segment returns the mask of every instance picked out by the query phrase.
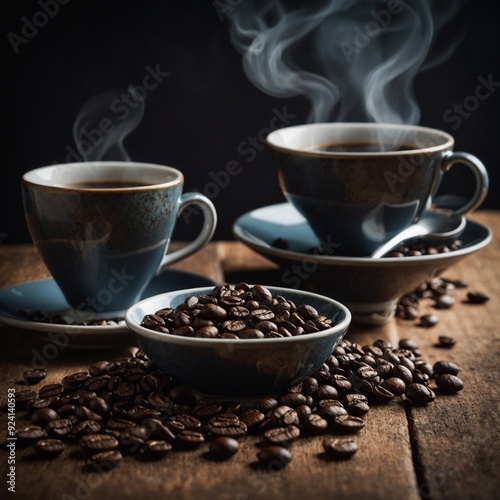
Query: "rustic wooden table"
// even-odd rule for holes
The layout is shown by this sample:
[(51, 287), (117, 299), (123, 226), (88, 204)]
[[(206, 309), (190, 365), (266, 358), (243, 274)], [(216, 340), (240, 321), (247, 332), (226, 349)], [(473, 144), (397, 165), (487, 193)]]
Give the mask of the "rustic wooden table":
[[(384, 326), (370, 328), (352, 325), (347, 338), (363, 345), (382, 338), (396, 344), (401, 337), (418, 340), (425, 359), (431, 362), (441, 359), (452, 360), (460, 366), (465, 388), (454, 396), (439, 396), (435, 402), (425, 407), (411, 407), (395, 401), (385, 406), (373, 407), (368, 414), (366, 427), (359, 436), (360, 450), (351, 460), (336, 462), (321, 459), (322, 436), (303, 439), (293, 445), (293, 460), (284, 470), (268, 471), (255, 467), (256, 438), (247, 437), (241, 451), (227, 462), (214, 462), (203, 457), (206, 450), (172, 452), (159, 462), (142, 462), (128, 456), (112, 473), (96, 473), (82, 467), (82, 461), (66, 453), (54, 460), (32, 461), (27, 450), (18, 446), (12, 455), (6, 445), (7, 418), (6, 409), (8, 388), (21, 389), (19, 382), (24, 367), (29, 366), (35, 351), (43, 348), (47, 340), (32, 332), (4, 325), (0, 328), (1, 390), (1, 438), (0, 462), (1, 474), (0, 497), (8, 498), (7, 473), (10, 469), (9, 458), (15, 458), (15, 497), (31, 499), (60, 499), (169, 498), (176, 499), (211, 498), (231, 499), (354, 498), (407, 499), (430, 498), (435, 499), (498, 498), (500, 487), (500, 306), (500, 212), (482, 211), (472, 217), (496, 231), (493, 242), (486, 248), (448, 271), (445, 276), (467, 280), (469, 288), (487, 292), (492, 299), (480, 306), (462, 303), (466, 290), (457, 290), (457, 304), (450, 310), (439, 312), (441, 322), (431, 329), (418, 328), (414, 322), (394, 319)], [(236, 242), (215, 242), (175, 267), (206, 275), (218, 282), (243, 280), (262, 283), (276, 282), (279, 274), (273, 264)], [(32, 245), (2, 245), (0, 249), (0, 287), (49, 276)], [(64, 375), (86, 369), (92, 362), (113, 357), (122, 347), (118, 344), (115, 349), (62, 349), (48, 364), (49, 374), (44, 383), (60, 380)], [(458, 342), (451, 350), (434, 348), (438, 335), (454, 336)], [(15, 416), (18, 427), (24, 420), (23, 412), (17, 411)], [(431, 305), (423, 303), (421, 312), (431, 311)]]

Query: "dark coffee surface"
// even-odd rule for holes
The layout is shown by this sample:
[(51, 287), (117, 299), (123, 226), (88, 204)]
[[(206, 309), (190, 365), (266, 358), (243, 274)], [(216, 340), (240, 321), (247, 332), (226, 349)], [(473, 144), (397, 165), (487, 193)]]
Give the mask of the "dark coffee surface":
[(118, 189), (138, 187), (147, 186), (148, 184), (143, 182), (135, 181), (109, 180), (96, 180), (94, 181), (87, 181), (71, 183), (61, 184), (62, 187), (78, 189)]
[(303, 149), (305, 150), (314, 152), (349, 153), (364, 153), (390, 151), (407, 151), (416, 149), (415, 147), (404, 144), (386, 143), (335, 143), (331, 144), (324, 144), (314, 145)]

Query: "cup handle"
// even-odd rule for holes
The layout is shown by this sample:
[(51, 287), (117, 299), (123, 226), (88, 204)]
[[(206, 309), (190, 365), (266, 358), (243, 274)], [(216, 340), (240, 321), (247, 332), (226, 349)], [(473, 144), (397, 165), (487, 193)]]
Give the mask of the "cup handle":
[(452, 216), (461, 216), (476, 209), (483, 201), (487, 194), (489, 185), (489, 179), (487, 171), (483, 163), (478, 158), (471, 154), (464, 152), (453, 152), (449, 151), (443, 159), (441, 167), (443, 173), (447, 172), (454, 164), (459, 163), (466, 165), (472, 170), (475, 176), (475, 182), (476, 186), (475, 191), (471, 199), (462, 207), (457, 209), (450, 214)]
[(207, 244), (213, 236), (217, 222), (217, 216), (215, 208), (212, 202), (205, 196), (199, 193), (192, 192), (183, 194), (180, 201), (178, 212), (178, 217), (181, 215), (182, 211), (190, 205), (197, 205), (202, 211), (204, 218), (204, 222), (203, 227), (199, 235), (190, 243), (176, 251), (165, 255), (162, 260), (158, 269), (157, 274), (159, 274), (166, 270), (167, 267), (176, 262), (179, 261), (196, 252)]

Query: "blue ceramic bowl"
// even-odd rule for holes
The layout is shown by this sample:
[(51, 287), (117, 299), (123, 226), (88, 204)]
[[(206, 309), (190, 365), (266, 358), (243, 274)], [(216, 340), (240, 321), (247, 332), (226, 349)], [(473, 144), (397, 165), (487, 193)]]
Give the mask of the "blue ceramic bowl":
[(143, 317), (165, 307), (175, 308), (191, 295), (210, 294), (214, 287), (203, 287), (162, 294), (144, 300), (131, 307), (126, 313), (125, 320), (140, 346), (149, 358), (169, 375), (179, 382), (190, 386), (200, 393), (217, 396), (234, 397), (255, 397), (271, 394), (278, 394), (291, 385), (296, 384), (316, 371), (328, 357), (347, 331), (351, 320), (351, 314), (345, 306), (329, 298), (308, 292), (276, 287), (267, 287), (274, 295), (278, 294), (298, 304), (309, 304), (316, 308), (318, 312), (333, 320), (335, 326), (319, 332), (284, 338), (246, 339), (210, 339), (178, 336), (157, 332), (141, 326)]

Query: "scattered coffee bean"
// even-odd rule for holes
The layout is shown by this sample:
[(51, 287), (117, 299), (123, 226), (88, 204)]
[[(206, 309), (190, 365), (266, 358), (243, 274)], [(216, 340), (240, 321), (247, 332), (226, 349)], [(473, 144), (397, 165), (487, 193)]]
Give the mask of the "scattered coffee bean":
[(205, 437), (201, 432), (185, 429), (178, 432), (176, 436), (176, 443), (185, 448), (193, 449), (198, 447), (205, 442)]
[(31, 422), (36, 425), (45, 426), (49, 422), (58, 418), (58, 414), (54, 409), (50, 408), (43, 408), (35, 410), (31, 417)]
[(28, 370), (23, 373), (23, 379), (26, 384), (36, 384), (42, 381), (47, 375), (47, 370), (45, 369), (35, 369), (31, 370)]
[(51, 458), (55, 457), (61, 453), (65, 448), (64, 442), (58, 439), (54, 438), (44, 438), (37, 441), (35, 446), (37, 451), (40, 455), (44, 457)]
[(406, 397), (411, 401), (416, 404), (427, 404), (435, 400), (435, 393), (431, 389), (424, 385), (419, 383), (413, 383), (407, 386), (405, 393)]
[(285, 427), (275, 427), (268, 430), (264, 432), (264, 436), (267, 441), (272, 444), (281, 445), (285, 446), (290, 444), (294, 441), (300, 437), (300, 429), (295, 425), (289, 425)]
[(167, 441), (161, 440), (148, 440), (145, 444), (145, 453), (148, 458), (156, 460), (162, 458), (170, 452), (173, 448), (172, 444)]
[(323, 442), (323, 447), (325, 452), (330, 458), (342, 460), (351, 458), (358, 450), (358, 446), (356, 441), (352, 439), (337, 439), (328, 439)]
[(275, 445), (263, 447), (257, 454), (257, 457), (261, 463), (269, 467), (273, 466), (273, 470), (276, 467), (282, 468), (283, 467), (290, 463), (292, 459), (292, 455), (286, 447)]
[(119, 445), (119, 441), (113, 436), (109, 434), (88, 434), (83, 436), (80, 440), (80, 444), (83, 448), (92, 453), (103, 451), (112, 450), (117, 449)]
[[(17, 435), (22, 445), (34, 445), (39, 456), (57, 456), (66, 445), (79, 446), (87, 452), (91, 464), (118, 464), (125, 455), (139, 455), (145, 459), (160, 459), (173, 449), (190, 450), (205, 446), (212, 456), (222, 459), (229, 457), (242, 446), (242, 438), (250, 433), (261, 437), (264, 446), (259, 452), (259, 461), (268, 468), (281, 468), (291, 460), (289, 445), (303, 436), (357, 433), (365, 427), (365, 416), (369, 411), (371, 402), (388, 404), (395, 398), (403, 398), (415, 404), (429, 404), (437, 397), (428, 385), (434, 378), (440, 394), (460, 391), (464, 384), (456, 375), (460, 368), (450, 361), (440, 361), (432, 365), (423, 360), (417, 344), (412, 339), (402, 339), (395, 348), (384, 339), (362, 346), (343, 339), (323, 365), (307, 379), (290, 387), (282, 395), (262, 397), (251, 406), (245, 407), (239, 402), (221, 402), (211, 398), (198, 398), (192, 388), (178, 384), (163, 373), (137, 348), (129, 350), (119, 358), (94, 363), (91, 370), (68, 375), (59, 383), (46, 384), (38, 390), (25, 389), (18, 392), (17, 398), (21, 406), (23, 401), (33, 423), (20, 428)], [(350, 458), (355, 452), (358, 443), (346, 437), (325, 440), (325, 452), (332, 458)], [(276, 314), (291, 313), (286, 321), (291, 321), (295, 306), (280, 297), (269, 298), (263, 289), (258, 289), (259, 300), (244, 301), (245, 306), (255, 312), (262, 308), (262, 302), (276, 301)], [(204, 304), (238, 303), (240, 296), (225, 295), (226, 288), (222, 286), (215, 289), (215, 295), (185, 301), (184, 306), (198, 309)], [(310, 309), (303, 307), (301, 321), (324, 321)], [(175, 320), (176, 314), (166, 313), (165, 318)]]
[(443, 374), (447, 374), (456, 375), (459, 373), (460, 369), (456, 364), (450, 361), (438, 361), (433, 365), (433, 369), (434, 373), (439, 375)]
[(123, 456), (119, 451), (115, 450), (111, 450), (109, 451), (105, 451), (94, 454), (91, 458), (91, 464), (93, 465), (100, 466), (98, 470), (102, 470), (102, 465), (108, 465), (112, 467), (116, 467), (122, 462)]
[(16, 436), (20, 441), (25, 442), (34, 442), (42, 438), (48, 437), (45, 431), (41, 426), (35, 425), (28, 425), (16, 431)]
[(482, 292), (472, 291), (467, 293), (467, 299), (468, 303), (475, 304), (483, 304), (490, 300), (490, 296)]
[(421, 316), (420, 321), (420, 325), (425, 328), (430, 328), (436, 325), (439, 321), (439, 317), (435, 314), (430, 313), (432, 314), (428, 314)]
[(447, 336), (439, 336), (438, 338), (438, 342), (437, 347), (445, 348), (449, 348), (453, 347), (456, 343), (457, 342), (454, 338)]
[(209, 449), (213, 456), (217, 458), (222, 460), (226, 460), (230, 458), (238, 452), (240, 446), (238, 441), (233, 438), (225, 436), (221, 436), (214, 439), (209, 445)]
[(334, 423), (334, 428), (340, 432), (349, 434), (353, 433), (357, 433), (365, 427), (365, 421), (361, 417), (357, 417), (352, 415), (342, 415), (336, 417)]
[(464, 385), (461, 379), (455, 375), (448, 373), (437, 375), (435, 380), (437, 386), (442, 392), (447, 393), (454, 393), (458, 392), (463, 389)]

